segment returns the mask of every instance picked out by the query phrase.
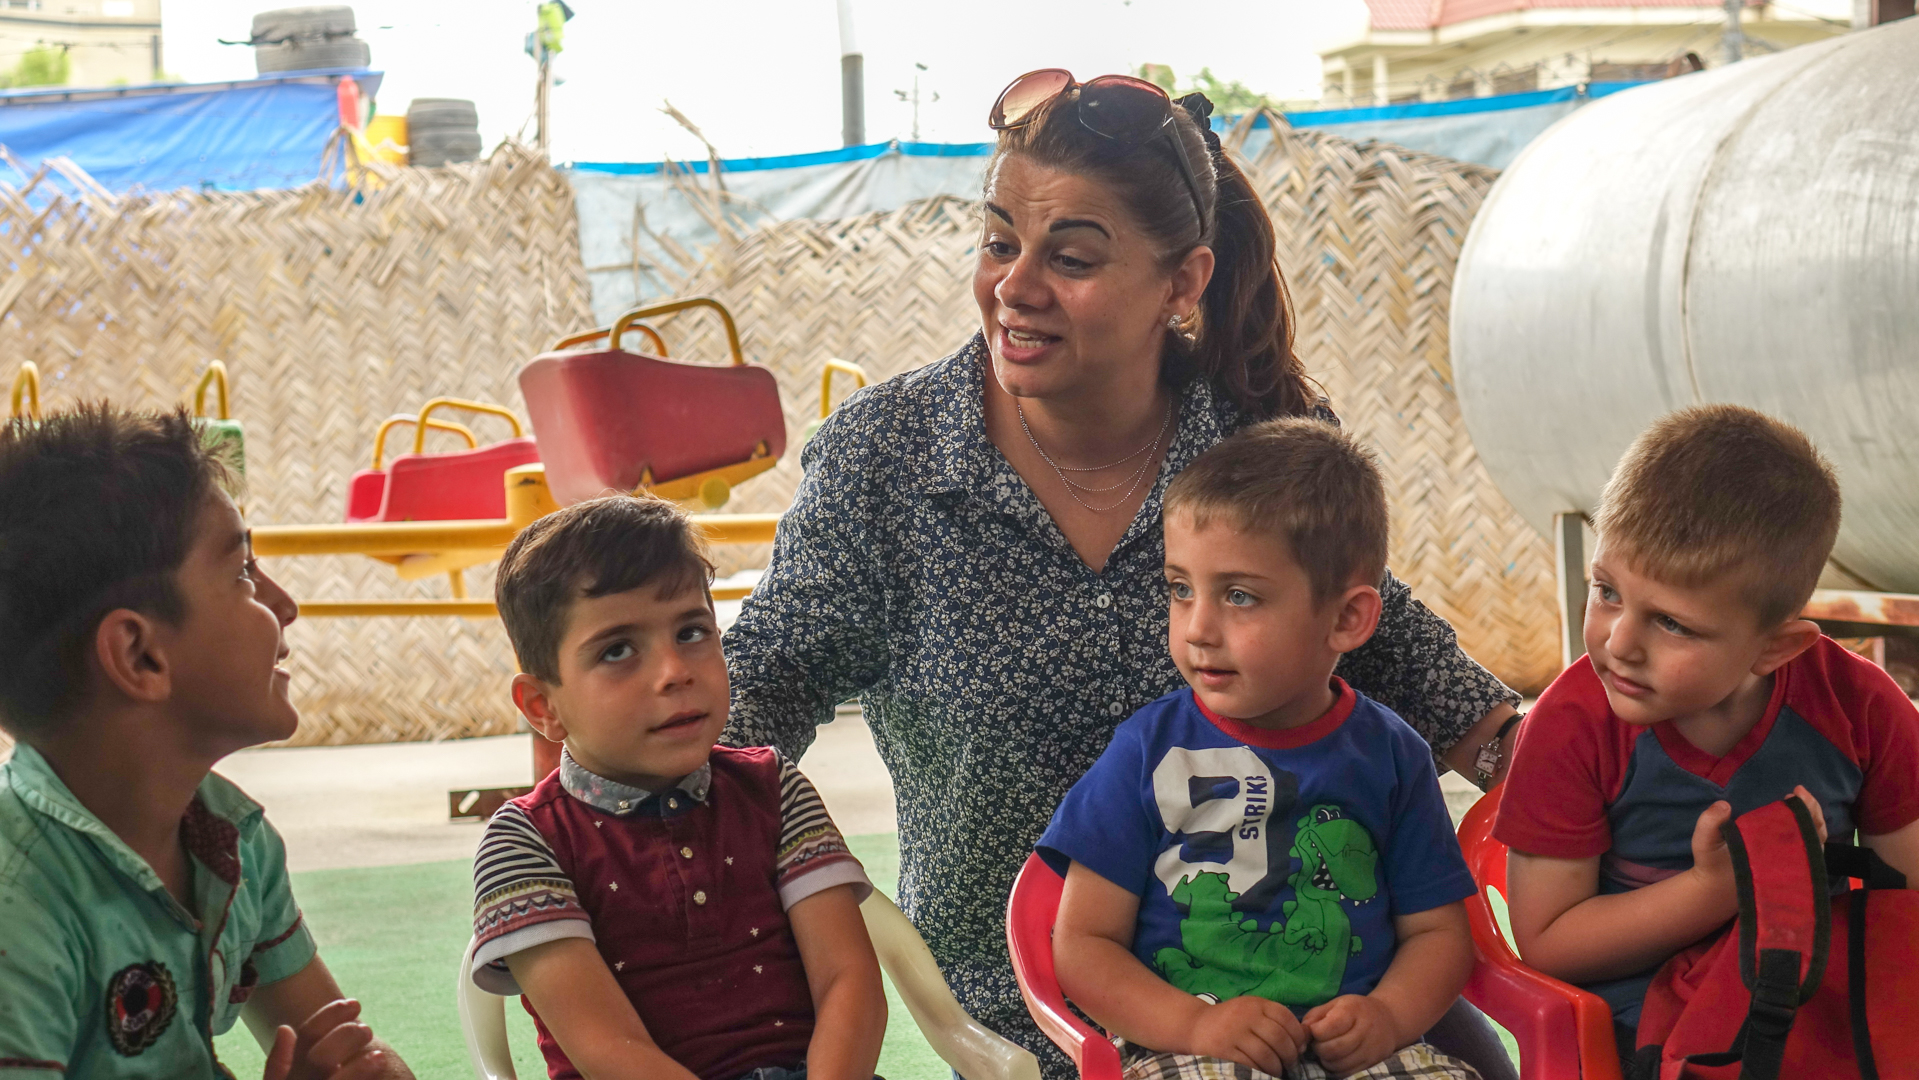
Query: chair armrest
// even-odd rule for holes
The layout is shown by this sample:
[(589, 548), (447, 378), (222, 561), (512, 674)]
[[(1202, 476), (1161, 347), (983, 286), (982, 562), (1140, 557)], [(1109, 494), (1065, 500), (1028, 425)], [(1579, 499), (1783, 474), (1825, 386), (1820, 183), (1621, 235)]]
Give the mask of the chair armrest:
[(1052, 948), (1052, 930), (1064, 881), (1036, 854), (1030, 856), (1017, 879), (1009, 903), (1007, 930), (1009, 951), (1024, 1002), (1041, 1031), (1069, 1054), (1078, 1066), (1083, 1080), (1120, 1080), (1122, 1069), (1118, 1051), (1105, 1036), (1071, 1011), (1059, 986)]
[(476, 1080), (518, 1080), (507, 1040), (505, 1013), (505, 998), (484, 991), (473, 982), (470, 974), (477, 938), (469, 941), (456, 975), (456, 1000), (464, 1041)]
[(1599, 997), (1526, 966), (1497, 928), (1488, 898), (1488, 885), (1465, 902), (1477, 960), (1463, 996), (1513, 1033), (1521, 1054), (1521, 1080), (1621, 1080), (1622, 1074), (1614, 1039), (1610, 1007)]
[(875, 888), (861, 905), (861, 912), (881, 965), (925, 1038), (942, 1060), (968, 1080), (1039, 1080), (1040, 1072), (1034, 1055), (978, 1023), (957, 1002), (924, 940), (891, 899)]

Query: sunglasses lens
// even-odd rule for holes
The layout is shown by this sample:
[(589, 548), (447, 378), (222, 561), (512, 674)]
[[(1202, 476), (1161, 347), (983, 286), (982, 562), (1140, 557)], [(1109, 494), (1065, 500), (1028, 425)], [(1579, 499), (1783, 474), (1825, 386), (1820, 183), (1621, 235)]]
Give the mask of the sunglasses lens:
[(1097, 133), (1110, 138), (1131, 141), (1141, 140), (1157, 132), (1170, 117), (1168, 97), (1159, 86), (1125, 76), (1103, 76), (1085, 84), (1080, 91), (1080, 115), (1083, 123)]
[(1072, 75), (1061, 69), (1043, 69), (1022, 76), (1014, 81), (1002, 92), (989, 117), (990, 126), (996, 130), (1016, 126), (1040, 105), (1056, 96), (1072, 84)]

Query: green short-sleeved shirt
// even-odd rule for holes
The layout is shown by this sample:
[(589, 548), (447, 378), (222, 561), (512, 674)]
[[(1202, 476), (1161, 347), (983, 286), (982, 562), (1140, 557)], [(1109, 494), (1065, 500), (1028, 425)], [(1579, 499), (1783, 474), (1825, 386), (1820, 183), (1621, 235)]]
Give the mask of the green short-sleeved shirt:
[(0, 771), (0, 1076), (53, 1075), (93, 1078), (147, 1077), (192, 1078), (228, 1076), (216, 1060), (211, 1038), (230, 1029), (253, 988), (297, 974), (317, 951), (290, 891), (283, 842), (254, 801), (216, 773), (203, 780), (182, 824), (182, 838), (191, 857), (196, 912), (185, 909), (168, 894), (155, 871), (83, 807), (35, 749), (20, 744)]

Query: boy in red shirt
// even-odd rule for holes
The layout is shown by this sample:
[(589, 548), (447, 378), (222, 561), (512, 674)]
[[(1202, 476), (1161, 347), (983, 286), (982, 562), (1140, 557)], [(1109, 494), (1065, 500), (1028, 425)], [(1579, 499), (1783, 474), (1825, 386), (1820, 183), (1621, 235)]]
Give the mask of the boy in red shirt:
[(775, 750), (715, 747), (729, 710), (728, 676), (707, 584), (711, 571), (687, 518), (663, 499), (612, 496), (570, 506), (533, 524), (506, 549), (496, 586), (501, 614), (523, 670), (511, 684), (515, 705), (542, 736), (565, 744), (560, 769), (490, 820), (476, 858), (474, 982), (498, 994), (523, 993), (552, 1077), (736, 1080), (870, 1080), (887, 1017), (877, 962), (857, 906), (871, 888), (807, 779)]
[(1841, 492), (1832, 469), (1798, 430), (1750, 409), (1722, 405), (1684, 409), (1657, 422), (1626, 452), (1603, 494), (1584, 627), (1587, 654), (1551, 685), (1522, 726), (1493, 835), (1509, 846), (1509, 915), (1520, 953), (1530, 966), (1598, 993), (1612, 1007), (1623, 1060), (1632, 1051), (1644, 992), (1664, 960), (1722, 927), (1738, 913), (1731, 861), (1718, 829), (1731, 818), (1795, 792), (1816, 809), (1833, 837), (1854, 833), (1893, 866), (1919, 881), (1919, 713), (1886, 673), (1844, 649), (1797, 615), (1811, 595), (1838, 533)]

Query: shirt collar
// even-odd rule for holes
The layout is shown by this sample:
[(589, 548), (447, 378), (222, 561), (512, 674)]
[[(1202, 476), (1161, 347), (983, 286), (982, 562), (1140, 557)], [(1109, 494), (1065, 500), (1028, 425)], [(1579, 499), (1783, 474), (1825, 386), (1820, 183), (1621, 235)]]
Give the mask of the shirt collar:
[[(37, 750), (24, 743), (16, 744), (4, 769), (6, 785), (32, 810), (92, 838), (109, 862), (148, 891), (165, 889), (154, 870), (78, 800)], [(238, 838), (242, 827), (263, 808), (227, 779), (210, 771), (198, 786), (183, 823), (183, 833), (193, 854), (221, 879), (235, 885), (238, 877)]]
[[(627, 816), (641, 812), (649, 801), (658, 799), (662, 793), (605, 778), (579, 765), (563, 747), (559, 772), (560, 782), (569, 795), (602, 811), (619, 816)], [(671, 789), (685, 794), (698, 803), (706, 802), (711, 782), (711, 766), (710, 761), (678, 781)]]

